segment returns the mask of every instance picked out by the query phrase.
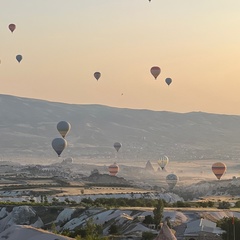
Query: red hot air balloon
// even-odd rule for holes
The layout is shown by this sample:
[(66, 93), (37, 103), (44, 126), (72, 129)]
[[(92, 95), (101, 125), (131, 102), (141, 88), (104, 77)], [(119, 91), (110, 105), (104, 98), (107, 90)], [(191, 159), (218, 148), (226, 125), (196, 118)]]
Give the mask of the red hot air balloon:
[(119, 171), (119, 166), (115, 163), (113, 164), (108, 167), (109, 173), (111, 176), (115, 176)]
[(156, 80), (159, 74), (160, 74), (161, 70), (158, 66), (153, 66), (150, 70), (151, 74), (153, 75)]
[(14, 24), (9, 24), (9, 29), (12, 33), (16, 28), (16, 25)]
[(221, 162), (217, 162), (212, 165), (212, 170), (215, 175), (216, 176), (219, 181), (220, 179), (225, 172), (226, 172), (227, 168), (225, 164)]

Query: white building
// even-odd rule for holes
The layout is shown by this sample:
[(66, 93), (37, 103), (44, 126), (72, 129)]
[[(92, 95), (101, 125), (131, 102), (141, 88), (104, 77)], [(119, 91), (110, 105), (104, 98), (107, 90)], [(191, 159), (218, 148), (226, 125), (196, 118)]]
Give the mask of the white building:
[(187, 224), (187, 228), (185, 229), (184, 236), (186, 240), (191, 239), (203, 239), (200, 237), (205, 236), (207, 236), (206, 237), (210, 235), (212, 239), (218, 239), (220, 236), (224, 231), (217, 227), (216, 228), (216, 223), (213, 222), (202, 218), (188, 223)]

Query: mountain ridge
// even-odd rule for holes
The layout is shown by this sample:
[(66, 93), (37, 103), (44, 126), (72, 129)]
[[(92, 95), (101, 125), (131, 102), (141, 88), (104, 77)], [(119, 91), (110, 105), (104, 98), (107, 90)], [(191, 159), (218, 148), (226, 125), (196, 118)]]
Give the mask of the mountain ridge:
[[(239, 142), (240, 138), (240, 116), (233, 115), (199, 112), (178, 113), (165, 111), (159, 111), (144, 109), (135, 109), (114, 107), (97, 104), (73, 104), (65, 103), (0, 94), (0, 133), (2, 137), (0, 141), (1, 158), (7, 161), (9, 157), (54, 159), (56, 157), (51, 145), (52, 139), (60, 136), (56, 128), (58, 122), (64, 120), (69, 122), (72, 126), (71, 130), (66, 138), (68, 142), (68, 147), (64, 150), (63, 155), (83, 159), (113, 159), (117, 157), (123, 161), (133, 159), (146, 162), (147, 160), (156, 159), (162, 154), (169, 156), (173, 160), (223, 159), (237, 159), (240, 152)], [(123, 145), (117, 155), (112, 145), (116, 141), (120, 141)]]

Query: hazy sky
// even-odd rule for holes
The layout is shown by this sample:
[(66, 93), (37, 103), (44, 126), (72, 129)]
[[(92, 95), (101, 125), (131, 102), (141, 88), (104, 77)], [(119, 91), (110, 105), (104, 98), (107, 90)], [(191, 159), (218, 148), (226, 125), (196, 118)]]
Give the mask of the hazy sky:
[[(233, 114), (240, 114), (240, 0), (154, 0), (150, 3), (146, 0), (1, 0), (0, 5), (0, 73), (1, 89), (0, 93), (61, 102), (83, 104), (100, 104), (119, 107), (174, 111), (179, 112), (200, 111)], [(150, 67), (158, 65), (163, 70), (156, 81), (150, 74)], [(17, 27), (13, 34), (8, 29), (9, 23), (15, 23)], [(93, 76), (94, 71), (100, 71), (102, 75), (98, 82)], [(19, 64), (15, 58), (16, 54), (22, 54), (24, 60)], [(164, 81), (166, 77), (171, 77), (173, 81), (169, 87)]]

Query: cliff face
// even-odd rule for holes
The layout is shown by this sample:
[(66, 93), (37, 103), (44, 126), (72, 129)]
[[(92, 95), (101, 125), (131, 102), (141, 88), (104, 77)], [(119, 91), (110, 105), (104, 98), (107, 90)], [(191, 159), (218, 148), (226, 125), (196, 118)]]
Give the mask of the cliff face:
[(29, 225), (35, 227), (43, 227), (43, 225), (44, 225), (42, 221), (38, 216), (35, 210), (32, 208), (28, 206), (18, 206), (20, 207), (15, 207), (11, 210), (13, 211), (8, 211), (5, 207), (1, 209), (0, 216), (1, 214), (0, 227), (0, 232), (4, 231), (5, 230), (13, 225)]

